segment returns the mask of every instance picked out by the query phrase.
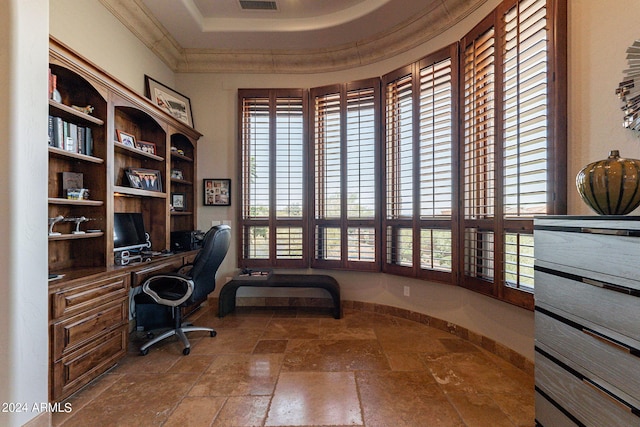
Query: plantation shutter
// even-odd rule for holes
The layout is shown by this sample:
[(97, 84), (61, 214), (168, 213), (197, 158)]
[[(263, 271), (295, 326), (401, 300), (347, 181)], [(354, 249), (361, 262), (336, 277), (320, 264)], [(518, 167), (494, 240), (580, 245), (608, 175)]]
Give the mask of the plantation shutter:
[(308, 261), (306, 255), (306, 226), (304, 220), (306, 209), (305, 171), (306, 111), (306, 97), (303, 90), (239, 90), (239, 96), (242, 120), (240, 124), (241, 150), (241, 178), (242, 200), (240, 224), (242, 238), (239, 263), (244, 267), (303, 267)]
[(377, 206), (379, 182), (376, 172), (377, 148), (379, 141), (379, 83), (377, 79), (311, 90), (313, 126), (313, 134), (314, 208), (313, 240), (315, 244), (313, 266), (377, 270), (379, 261), (378, 246)]

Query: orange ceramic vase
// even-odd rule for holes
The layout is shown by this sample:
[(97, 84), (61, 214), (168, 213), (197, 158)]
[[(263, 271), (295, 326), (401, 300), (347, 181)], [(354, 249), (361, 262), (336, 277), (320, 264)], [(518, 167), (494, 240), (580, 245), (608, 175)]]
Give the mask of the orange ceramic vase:
[(576, 178), (577, 189), (582, 198), (589, 207), (599, 214), (604, 215), (626, 215), (632, 211), (640, 205), (640, 160), (621, 158), (618, 150), (612, 150), (607, 159), (595, 162), (588, 165), (579, 172)]

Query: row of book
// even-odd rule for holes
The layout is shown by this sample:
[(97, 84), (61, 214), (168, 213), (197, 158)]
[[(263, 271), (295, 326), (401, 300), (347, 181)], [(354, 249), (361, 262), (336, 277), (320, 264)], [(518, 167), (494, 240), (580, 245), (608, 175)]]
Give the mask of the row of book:
[(71, 152), (93, 156), (93, 137), (91, 128), (68, 122), (59, 117), (49, 115), (48, 128), (48, 136), (49, 146), (59, 148)]

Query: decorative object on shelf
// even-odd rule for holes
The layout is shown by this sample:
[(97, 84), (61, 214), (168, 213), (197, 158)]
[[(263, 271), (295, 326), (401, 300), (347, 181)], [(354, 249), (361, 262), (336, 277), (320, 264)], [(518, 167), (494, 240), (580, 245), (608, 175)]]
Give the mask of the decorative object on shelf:
[(95, 108), (90, 105), (88, 105), (84, 107), (76, 106), (77, 105), (73, 105), (70, 107), (82, 113), (89, 115), (93, 113), (94, 109)]
[(576, 180), (577, 189), (581, 197), (590, 208), (601, 215), (625, 215), (631, 212), (640, 205), (640, 160), (621, 158), (618, 150), (612, 150), (607, 159), (591, 163), (583, 168), (577, 175)]
[(174, 179), (182, 180), (184, 179), (182, 170), (174, 169), (172, 169), (171, 172), (171, 178)]
[(203, 179), (203, 186), (204, 189), (203, 194), (204, 197), (203, 202), (205, 206), (231, 206), (231, 179)]
[[(69, 199), (78, 199), (81, 197), (73, 197), (77, 195), (77, 189), (84, 189), (83, 173), (73, 172), (61, 172), (61, 191), (62, 197), (65, 197)], [(71, 192), (71, 197), (70, 194), (70, 190), (75, 190)]]
[(124, 145), (132, 148), (136, 148), (136, 141), (135, 136), (132, 135), (124, 132), (120, 130), (116, 130), (118, 139), (118, 141)]
[(57, 88), (57, 75), (53, 74), (49, 68), (49, 98), (59, 103), (62, 103), (62, 98), (60, 93), (58, 89)]
[(142, 168), (127, 168), (125, 171), (131, 187), (139, 189), (162, 192), (161, 174), (159, 170), (146, 169)]
[[(640, 131), (640, 40), (636, 40), (627, 50), (627, 57), (629, 68), (623, 71), (625, 79), (621, 82), (616, 90), (616, 93), (623, 103), (622, 109), (624, 114), (623, 126), (633, 130)], [(638, 83), (636, 86), (636, 78), (638, 78)]]
[(74, 234), (86, 234), (85, 231), (81, 231), (80, 229), (80, 225), (82, 222), (86, 222), (94, 219), (86, 218), (85, 216), (81, 216), (79, 217), (75, 217), (65, 218), (64, 221), (71, 222), (75, 222), (76, 224), (75, 230), (71, 233)]
[(187, 208), (187, 194), (183, 192), (179, 192), (175, 193), (171, 193), (171, 205), (174, 211), (185, 211)]
[(172, 116), (191, 127), (194, 127), (190, 99), (184, 95), (145, 75), (145, 94), (152, 102)]
[(89, 190), (84, 188), (70, 188), (66, 190), (66, 198), (69, 200), (89, 200)]
[(136, 141), (135, 146), (140, 150), (147, 153), (151, 154), (156, 155), (156, 144), (151, 142), (141, 141)]
[(58, 232), (54, 232), (53, 229), (54, 225), (63, 220), (65, 216), (59, 215), (58, 216), (51, 218), (50, 217), (48, 221), (49, 225), (49, 229), (48, 234), (50, 236), (58, 236), (62, 234)]

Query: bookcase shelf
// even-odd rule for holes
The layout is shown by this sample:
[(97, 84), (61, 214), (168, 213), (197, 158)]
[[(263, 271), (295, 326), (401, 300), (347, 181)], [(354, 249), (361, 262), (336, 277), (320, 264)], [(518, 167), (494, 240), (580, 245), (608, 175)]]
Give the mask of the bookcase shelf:
[(48, 148), (50, 155), (54, 155), (60, 157), (64, 157), (77, 160), (99, 164), (105, 163), (103, 162), (105, 161), (101, 158), (73, 152), (69, 151), (59, 148), (50, 146)]
[(50, 235), (48, 237), (49, 241), (72, 240), (76, 240), (96, 238), (104, 236), (104, 232), (87, 232), (83, 234), (72, 234)]
[(76, 200), (72, 199), (56, 198), (51, 197), (47, 200), (49, 204), (63, 205), (86, 206), (95, 206), (95, 207), (104, 205), (104, 201), (94, 200), (90, 200), (82, 199)]
[(146, 152), (134, 147), (130, 147), (114, 140), (114, 147), (118, 150), (124, 151), (128, 153), (138, 157), (145, 158), (161, 162), (165, 160), (163, 157)]
[(98, 118), (88, 114), (84, 113), (66, 105), (53, 100), (49, 99), (50, 110), (57, 113), (62, 116), (68, 117), (69, 115), (75, 119), (102, 126), (104, 125), (104, 121)]

